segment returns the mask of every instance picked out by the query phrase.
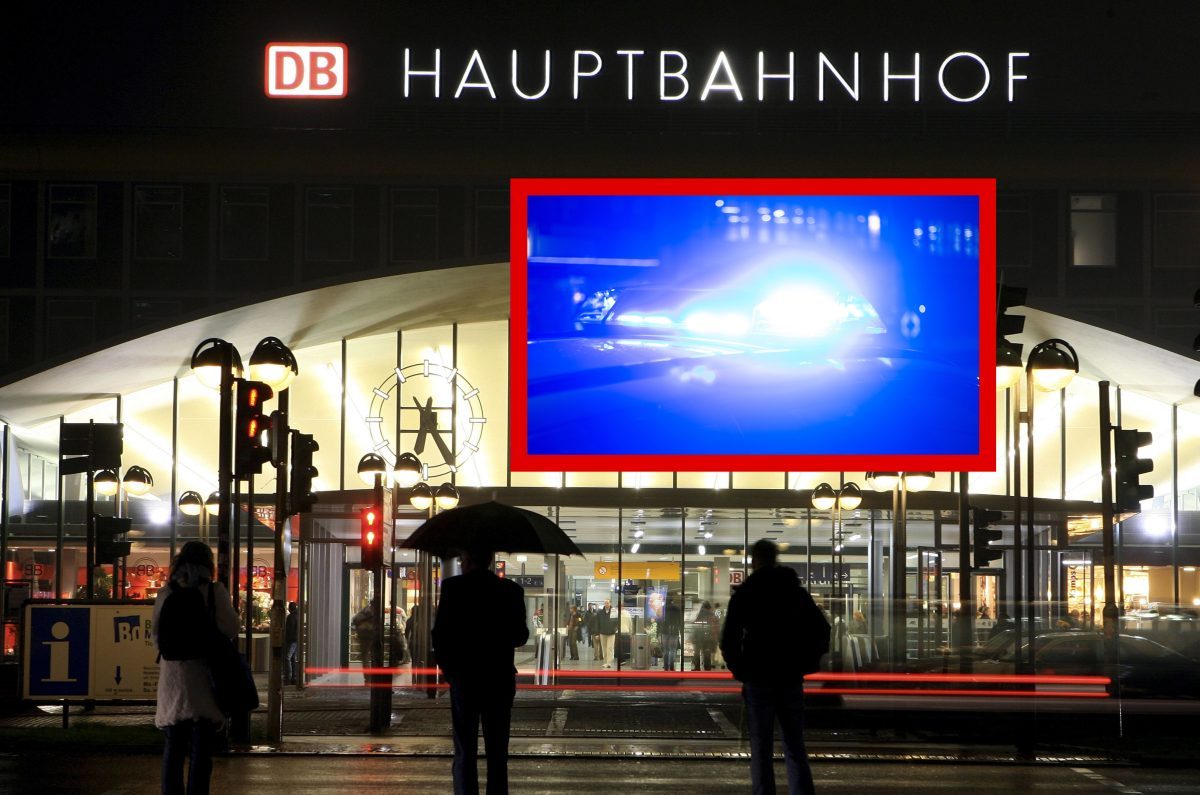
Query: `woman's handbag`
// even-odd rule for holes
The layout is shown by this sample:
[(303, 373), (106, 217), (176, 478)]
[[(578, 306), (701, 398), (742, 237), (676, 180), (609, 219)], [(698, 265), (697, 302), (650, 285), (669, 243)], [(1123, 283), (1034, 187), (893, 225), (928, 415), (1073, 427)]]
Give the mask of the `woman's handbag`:
[(213, 618), (210, 629), (212, 637), (207, 658), (210, 680), (216, 702), (223, 715), (230, 716), (247, 713), (259, 707), (259, 697), (252, 673), (244, 657), (237, 649), (235, 643), (225, 636), (217, 629), (215, 619), (215, 602), (212, 584), (210, 582), (209, 603)]

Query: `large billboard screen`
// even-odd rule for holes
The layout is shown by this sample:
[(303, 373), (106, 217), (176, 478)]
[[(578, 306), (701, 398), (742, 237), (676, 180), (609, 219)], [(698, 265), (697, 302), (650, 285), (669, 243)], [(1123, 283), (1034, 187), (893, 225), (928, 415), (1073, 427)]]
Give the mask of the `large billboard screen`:
[(978, 179), (846, 180), (528, 180), (512, 182), (511, 463), (514, 470), (705, 471), (994, 470), (995, 366), (995, 181)]

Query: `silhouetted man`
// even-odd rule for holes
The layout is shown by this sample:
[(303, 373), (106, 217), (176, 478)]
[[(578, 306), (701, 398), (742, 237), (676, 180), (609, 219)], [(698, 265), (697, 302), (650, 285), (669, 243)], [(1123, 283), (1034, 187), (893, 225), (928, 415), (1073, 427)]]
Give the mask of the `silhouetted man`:
[(522, 587), (509, 580), (498, 578), (491, 570), (494, 553), (486, 549), (471, 549), (460, 554), (463, 574), (443, 580), (441, 598), (431, 633), (435, 658), (450, 686), (454, 747), (453, 778), (455, 795), (472, 795), (479, 792), (477, 765), (477, 737), (481, 721), (487, 762), (487, 794), (492, 795), (507, 793), (507, 763), (511, 713), (516, 687), (515, 683), (514, 650), (527, 642), (529, 634)]
[(814, 788), (803, 739), (803, 676), (819, 669), (821, 656), (829, 650), (830, 626), (792, 568), (777, 566), (778, 548), (772, 541), (763, 538), (751, 548), (751, 574), (730, 599), (720, 644), (727, 666), (735, 678), (742, 682), (750, 736), (752, 787), (754, 795), (770, 795), (776, 792), (773, 765), (774, 725), (777, 718), (781, 727), (791, 795), (812, 795)]

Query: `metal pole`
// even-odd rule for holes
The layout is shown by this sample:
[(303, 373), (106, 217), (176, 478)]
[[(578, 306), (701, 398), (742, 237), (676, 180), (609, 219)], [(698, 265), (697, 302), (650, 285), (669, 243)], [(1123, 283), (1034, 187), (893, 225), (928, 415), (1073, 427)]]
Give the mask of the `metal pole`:
[[(283, 686), (282, 668), (285, 663), (285, 635), (288, 574), (284, 553), (284, 534), (289, 520), (287, 498), (289, 439), (285, 436), (282, 443), (280, 460), (276, 462), (276, 485), (274, 521), (272, 595), (273, 599), (271, 617), (271, 654), (268, 678), (268, 737), (271, 741), (280, 742), (282, 738)], [(288, 428), (289, 389), (281, 389), (278, 396), (278, 426)], [(272, 432), (279, 432), (277, 426)]]
[[(969, 513), (969, 480), (967, 471), (959, 474), (958, 512), (959, 536), (959, 597), (960, 607), (957, 621), (952, 614), (953, 630), (956, 634), (955, 643), (961, 646), (972, 645), (974, 638), (973, 624), (975, 616), (975, 608), (972, 594), (973, 578), (971, 563)], [(972, 665), (970, 655), (960, 653), (960, 667), (962, 673), (970, 673)]]
[[(96, 536), (94, 514), (94, 473), (90, 468), (85, 474), (85, 518), (87, 542), (86, 560), (87, 576), (86, 597), (90, 600), (95, 599), (95, 585), (97, 562)], [(89, 436), (94, 435), (94, 423), (89, 429)], [(89, 438), (89, 451), (92, 447), (92, 440)], [(66, 504), (60, 501), (60, 505)], [(115, 596), (115, 592), (109, 596)]]
[(1119, 614), (1115, 599), (1114, 512), (1112, 496), (1112, 452), (1111, 448), (1112, 428), (1110, 420), (1109, 381), (1102, 381), (1098, 383), (1099, 393), (1099, 421), (1102, 476), (1102, 528), (1104, 583), (1103, 625), (1106, 672), (1112, 680), (1111, 688), (1115, 684), (1116, 648)]
[(1027, 463), (1027, 498), (1028, 510), (1026, 516), (1026, 595), (1029, 614), (1029, 633), (1028, 654), (1026, 662), (1027, 670), (1031, 673), (1035, 671), (1037, 599), (1036, 545), (1035, 540), (1034, 467), (1035, 461), (1034, 396), (1032, 370), (1027, 367), (1026, 380), (1027, 441), (1026, 449)]
[(907, 650), (907, 629), (906, 560), (906, 527), (907, 495), (902, 474), (893, 488), (893, 525), (891, 559), (891, 583), (892, 615), (891, 619), (892, 641), (892, 658), (893, 670), (899, 670), (906, 664)]
[(1023, 419), (1020, 404), (1019, 387), (1013, 387), (1013, 422), (1012, 457), (1014, 510), (1013, 527), (1013, 554), (1008, 562), (1011, 567), (1012, 590), (1011, 608), (1015, 631), (1014, 644), (1016, 667), (1019, 671), (1023, 667), (1020, 652), (1025, 629), (1023, 625), (1022, 588), (1023, 547), (1021, 537), (1023, 509), (1021, 482), (1021, 465), (1020, 442), (1021, 427)]
[[(0, 463), (0, 588), (4, 587), (2, 582), (7, 579), (7, 553), (9, 518), (9, 498), (10, 434), (10, 425), (5, 423), (3, 429), (2, 449), (3, 459)], [(4, 649), (0, 648), (0, 656)]]
[[(390, 706), (391, 674), (379, 671), (383, 666), (383, 633), (384, 629), (383, 598), (383, 568), (380, 564), (371, 574), (373, 578), (374, 586), (372, 597), (372, 606), (376, 619), (376, 631), (373, 638), (370, 658), (367, 662), (368, 671), (363, 677), (369, 688), (370, 712), (370, 731), (375, 734), (384, 731), (390, 724)], [(374, 478), (373, 505), (382, 512), (383, 498), (382, 473), (376, 473)]]
[(221, 371), (219, 409), (218, 480), (219, 507), (218, 512), (218, 579), (232, 593), (236, 590), (230, 587), (230, 550), (232, 463), (232, 391), (234, 387), (233, 364), (233, 346), (228, 343), (221, 343)]
[(245, 651), (247, 663), (253, 668), (252, 635), (254, 604), (253, 596), (254, 592), (253, 580), (254, 564), (253, 556), (254, 552), (254, 540), (256, 519), (254, 514), (255, 492), (254, 475), (250, 474), (247, 481), (247, 495), (246, 544), (247, 548), (246, 557), (246, 581), (245, 590), (246, 614), (244, 631), (245, 635)]

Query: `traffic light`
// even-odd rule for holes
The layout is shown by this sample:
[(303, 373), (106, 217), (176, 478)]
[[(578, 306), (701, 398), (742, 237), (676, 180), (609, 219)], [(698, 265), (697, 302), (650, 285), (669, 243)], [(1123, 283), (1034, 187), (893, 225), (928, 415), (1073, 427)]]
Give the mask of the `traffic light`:
[(361, 559), (363, 568), (373, 571), (381, 569), (384, 561), (383, 550), (382, 512), (378, 506), (370, 506), (361, 511)]
[(318, 475), (318, 470), (313, 464), (313, 453), (319, 450), (319, 446), (312, 435), (297, 432), (292, 443), (290, 474), (291, 513), (295, 514), (311, 512), (314, 503), (319, 500), (313, 492), (313, 479)]
[(974, 555), (974, 568), (987, 568), (992, 560), (1003, 559), (1003, 550), (990, 548), (990, 542), (1001, 540), (1002, 532), (998, 529), (991, 529), (990, 524), (1001, 519), (1003, 515), (1000, 511), (977, 508), (973, 508), (973, 536), (972, 543)]
[(1012, 386), (1019, 379), (1023, 366), (1021, 359), (1023, 344), (1010, 341), (1006, 337), (1023, 332), (1025, 316), (1007, 314), (1009, 309), (1024, 305), (1027, 292), (1025, 288), (1000, 285), (997, 289), (996, 348), (998, 385), (1002, 387)]
[(286, 413), (276, 410), (269, 415), (269, 427), (268, 431), (270, 452), (270, 461), (276, 469), (288, 462), (289, 442), (289, 427)]
[(131, 529), (131, 520), (127, 518), (118, 518), (95, 515), (94, 520), (96, 544), (96, 565), (115, 564), (117, 559), (127, 557), (131, 550), (131, 541), (117, 541), (115, 537), (123, 535)]
[(1152, 433), (1116, 428), (1114, 440), (1114, 464), (1115, 472), (1114, 511), (1119, 514), (1137, 513), (1141, 510), (1141, 501), (1154, 497), (1154, 486), (1139, 484), (1139, 476), (1153, 471), (1153, 463), (1151, 459), (1138, 457), (1139, 449), (1152, 443)]
[(263, 411), (263, 403), (273, 397), (273, 390), (265, 383), (240, 379), (237, 383), (234, 477), (240, 480), (261, 472), (263, 464), (271, 460), (271, 450), (268, 444), (271, 420)]

